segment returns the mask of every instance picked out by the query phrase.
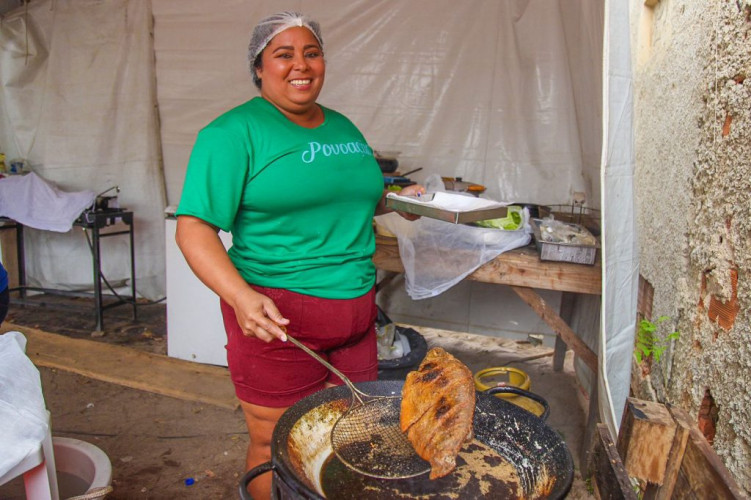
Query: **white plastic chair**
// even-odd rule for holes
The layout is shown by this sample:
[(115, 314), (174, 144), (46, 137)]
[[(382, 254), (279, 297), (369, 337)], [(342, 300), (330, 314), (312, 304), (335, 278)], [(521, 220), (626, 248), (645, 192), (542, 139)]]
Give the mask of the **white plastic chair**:
[(0, 334), (0, 423), (0, 451), (0, 486), (23, 475), (25, 485), (26, 495), (29, 500), (59, 500), (59, 495), (50, 422), (50, 414), (45, 405), (39, 372), (25, 353), (26, 339), (22, 333), (13, 331)]
[(32, 500), (59, 500), (59, 495), (52, 439), (49, 423), (49, 412), (47, 412), (48, 418), (48, 430), (46, 435), (39, 445), (37, 449), (30, 453), (20, 462), (0, 478), (0, 486), (22, 475), (27, 499)]

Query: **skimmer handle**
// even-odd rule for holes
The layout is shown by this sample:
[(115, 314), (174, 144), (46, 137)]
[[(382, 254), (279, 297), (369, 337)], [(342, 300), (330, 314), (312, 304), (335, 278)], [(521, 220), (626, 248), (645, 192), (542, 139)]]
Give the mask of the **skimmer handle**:
[(360, 396), (361, 392), (356, 388), (350, 379), (312, 350), (290, 335), (286, 335), (288, 340), (311, 356), (335, 374), (343, 381), (352, 392), (354, 397), (362, 404), (363, 402)]

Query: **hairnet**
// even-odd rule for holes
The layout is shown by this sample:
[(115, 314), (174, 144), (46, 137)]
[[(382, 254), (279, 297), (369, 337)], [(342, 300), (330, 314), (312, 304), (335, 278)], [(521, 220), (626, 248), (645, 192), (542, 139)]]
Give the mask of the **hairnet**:
[(280, 13), (274, 14), (262, 19), (254, 29), (252, 33), (248, 51), (248, 58), (250, 65), (250, 70), (255, 79), (254, 63), (257, 57), (275, 36), (285, 30), (294, 27), (307, 27), (313, 34), (322, 48), (323, 44), (319, 23), (310, 19), (306, 16), (297, 12), (285, 11)]

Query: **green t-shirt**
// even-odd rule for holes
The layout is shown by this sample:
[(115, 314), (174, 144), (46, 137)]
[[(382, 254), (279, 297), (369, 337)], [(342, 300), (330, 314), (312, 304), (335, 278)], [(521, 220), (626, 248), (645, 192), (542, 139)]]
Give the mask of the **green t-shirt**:
[(371, 259), (375, 249), (372, 218), (383, 191), (383, 178), (372, 151), (359, 130), (340, 113), (324, 108), (324, 123), (313, 129), (301, 127), (291, 122), (266, 100), (257, 97), (223, 114), (199, 132), (189, 162), (177, 215), (193, 215), (233, 235), (229, 257), (247, 282), (257, 285), (285, 289), (322, 298), (343, 299), (355, 298), (369, 291), (375, 283), (375, 268)]

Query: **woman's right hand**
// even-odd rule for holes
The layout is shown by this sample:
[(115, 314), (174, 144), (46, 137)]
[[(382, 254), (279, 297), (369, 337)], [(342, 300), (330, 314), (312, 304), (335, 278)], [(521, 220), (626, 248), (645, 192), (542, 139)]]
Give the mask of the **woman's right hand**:
[(189, 265), (198, 278), (220, 297), (233, 307), (239, 325), (246, 336), (254, 336), (269, 343), (276, 338), (286, 341), (286, 336), (283, 329), (290, 321), (284, 318), (270, 298), (252, 289), (239, 273), (229, 258), (226, 250), (218, 235), (218, 229), (209, 223), (193, 216), (182, 215), (177, 218), (176, 240)]
[(238, 324), (245, 336), (254, 337), (267, 342), (277, 339), (287, 342), (285, 326), (290, 323), (279, 311), (272, 299), (248, 287), (246, 291), (236, 297), (232, 304), (234, 309)]

